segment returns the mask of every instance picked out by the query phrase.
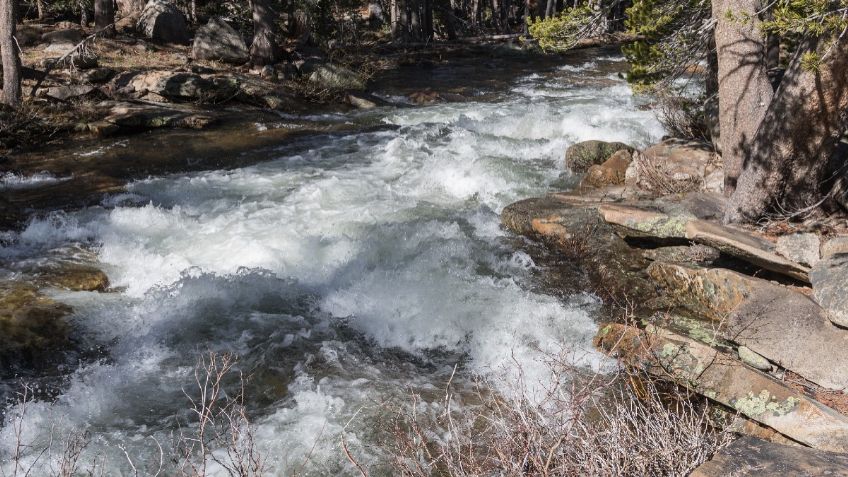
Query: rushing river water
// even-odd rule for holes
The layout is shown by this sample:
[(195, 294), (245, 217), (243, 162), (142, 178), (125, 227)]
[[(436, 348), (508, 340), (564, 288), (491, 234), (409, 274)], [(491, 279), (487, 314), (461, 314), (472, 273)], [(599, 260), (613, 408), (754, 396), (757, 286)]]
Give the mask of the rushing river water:
[[(23, 425), (24, 439), (33, 445), (27, 459), (33, 460), (40, 443), (73, 430), (89, 430), (92, 440), (82, 460), (98, 459), (108, 475), (131, 475), (128, 454), (143, 476), (159, 467), (157, 441), (165, 447), (175, 431), (194, 423), (184, 391), (193, 392), (195, 359), (206, 350), (235, 352), (241, 358), (236, 368), (251, 376), (246, 389), (257, 441), (272, 475), (356, 473), (340, 448), (341, 437), (365, 465), (380, 469), (379, 429), (385, 402), (405, 402), (412, 391), (438, 402), (456, 366), (457, 383), (481, 374), (509, 389), (521, 364), (528, 387), (546, 378), (538, 353), (566, 348), (580, 350), (581, 365), (598, 368), (604, 361), (589, 348), (599, 301), (588, 295), (557, 297), (539, 292), (537, 267), (528, 255), (513, 248), (510, 236), (499, 227), (499, 212), (512, 201), (546, 192), (563, 175), (562, 154), (570, 143), (588, 139), (619, 140), (642, 146), (661, 137), (663, 128), (617, 75), (625, 65), (616, 57), (597, 57), (588, 61), (517, 77), (505, 91), (488, 91), (482, 100), (417, 107), (387, 107), (365, 112), (307, 118), (327, 122), (382, 123), (390, 127), (353, 134), (300, 138), (268, 152), (268, 160), (248, 167), (155, 177), (130, 183), (127, 193), (105, 199), (101, 206), (34, 221), (0, 252), (6, 261), (24, 260), (78, 243), (96, 251), (98, 261), (120, 293), (54, 293), (76, 309), (71, 321), (86, 346), (105, 349), (104, 358), (70, 366), (57, 397), (30, 403)], [(3, 456), (12, 453), (15, 427), (6, 422), (0, 434)], [(32, 475), (46, 474), (53, 457), (44, 457)]]

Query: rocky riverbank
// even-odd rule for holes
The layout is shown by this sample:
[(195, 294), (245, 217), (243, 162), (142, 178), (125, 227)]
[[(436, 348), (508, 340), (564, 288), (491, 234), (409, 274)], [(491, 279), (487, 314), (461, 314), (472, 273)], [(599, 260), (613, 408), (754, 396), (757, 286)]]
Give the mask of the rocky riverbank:
[[(580, 184), (573, 190), (525, 200), (504, 209), (501, 222), (514, 232), (545, 242), (550, 248), (579, 262), (586, 269), (590, 288), (625, 310), (620, 321), (602, 325), (594, 341), (597, 347), (627, 365), (694, 391), (737, 418), (734, 429), (771, 442), (748, 441), (734, 445), (697, 475), (725, 475), (767, 462), (776, 469), (843, 468), (848, 447), (848, 345), (845, 292), (848, 275), (848, 236), (844, 221), (798, 223), (780, 219), (756, 229), (723, 226), (719, 220), (724, 204), (720, 189), (723, 176), (717, 155), (707, 145), (670, 139), (641, 151), (624, 144), (592, 141), (572, 146), (566, 153), (564, 168)], [(785, 444), (817, 449), (803, 452)], [(740, 451), (746, 445), (756, 451)]]

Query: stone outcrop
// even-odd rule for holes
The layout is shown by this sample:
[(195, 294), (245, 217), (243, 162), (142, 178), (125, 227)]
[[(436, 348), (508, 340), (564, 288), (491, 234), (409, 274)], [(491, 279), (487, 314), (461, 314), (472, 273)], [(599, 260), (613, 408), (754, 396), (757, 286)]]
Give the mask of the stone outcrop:
[(848, 475), (848, 454), (829, 452), (772, 443), (751, 437), (743, 437), (736, 440), (726, 448), (720, 451), (709, 461), (698, 467), (690, 476), (695, 477), (792, 476), (838, 477)]
[(635, 152), (634, 148), (626, 144), (619, 142), (608, 142), (591, 140), (574, 144), (567, 149), (565, 155), (565, 167), (575, 173), (586, 173), (591, 166), (602, 164), (614, 154), (621, 150), (625, 150), (631, 153)]
[(673, 302), (698, 316), (703, 316), (721, 324), (717, 329), (721, 337), (744, 346), (784, 368), (789, 369), (826, 388), (841, 390), (848, 388), (848, 333), (834, 326), (828, 319), (827, 313), (807, 296), (790, 288), (723, 269), (705, 269), (666, 263), (654, 262), (648, 268), (648, 273), (659, 285)]
[(807, 266), (814, 266), (820, 259), (820, 253), (821, 245), (819, 235), (811, 233), (797, 233), (778, 237), (776, 244), (775, 251), (781, 255), (794, 262)]
[(236, 64), (243, 64), (249, 60), (249, 51), (245, 42), (239, 33), (222, 19), (218, 17), (212, 17), (207, 24), (198, 29), (195, 35), (192, 50), (192, 57), (197, 60), (213, 60)]
[(734, 409), (746, 417), (774, 429), (800, 443), (822, 450), (837, 452), (848, 452), (848, 417), (798, 392), (772, 377), (743, 365), (733, 356), (719, 351), (691, 339), (657, 328), (642, 331), (625, 325), (611, 324), (601, 328), (595, 339), (596, 346), (618, 357), (628, 365), (644, 369), (651, 374), (672, 380), (719, 403)]
[(829, 318), (836, 324), (842, 327), (848, 328), (848, 254), (839, 254), (819, 262), (810, 273), (815, 299), (828, 313)]
[(107, 90), (111, 95), (151, 100), (160, 102), (169, 101), (179, 102), (183, 101), (202, 102), (212, 102), (232, 98), (239, 92), (239, 86), (236, 80), (229, 78), (217, 76), (203, 76), (192, 72), (148, 71), (146, 72), (126, 72), (118, 75), (107, 85)]
[(630, 187), (661, 195), (694, 191), (703, 191), (719, 193), (723, 190), (723, 172), (721, 160), (708, 144), (673, 139), (669, 139), (646, 149), (641, 153), (635, 154), (628, 170), (626, 184)]
[(801, 281), (809, 282), (809, 267), (800, 264), (787, 259), (775, 252), (773, 243), (745, 231), (716, 224), (712, 222), (698, 219), (686, 211), (671, 213), (624, 205), (606, 204), (599, 207), (599, 213), (606, 222), (616, 226), (624, 235), (639, 237), (653, 237), (661, 239), (682, 239), (709, 246), (726, 254), (751, 263), (761, 268), (788, 276)]
[(626, 172), (632, 160), (632, 154), (627, 150), (623, 149), (616, 152), (600, 165), (594, 165), (590, 167), (582, 181), (581, 185), (600, 188), (609, 186), (624, 185)]
[(301, 71), (308, 81), (322, 88), (333, 90), (365, 90), (365, 81), (359, 74), (345, 67), (340, 65), (319, 60), (310, 59), (303, 64)]
[(137, 29), (147, 38), (155, 42), (178, 44), (188, 44), (190, 37), (186, 18), (174, 4), (164, 0), (149, 0), (141, 13), (137, 23)]

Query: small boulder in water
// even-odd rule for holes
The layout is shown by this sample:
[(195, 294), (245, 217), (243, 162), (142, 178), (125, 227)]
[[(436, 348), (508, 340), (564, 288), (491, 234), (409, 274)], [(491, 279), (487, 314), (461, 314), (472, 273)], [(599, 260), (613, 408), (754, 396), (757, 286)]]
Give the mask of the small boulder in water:
[(593, 165), (599, 165), (603, 163), (619, 150), (625, 150), (632, 154), (636, 149), (628, 145), (620, 142), (607, 142), (594, 140), (590, 140), (574, 144), (567, 149), (565, 157), (565, 167), (576, 173), (585, 173)]

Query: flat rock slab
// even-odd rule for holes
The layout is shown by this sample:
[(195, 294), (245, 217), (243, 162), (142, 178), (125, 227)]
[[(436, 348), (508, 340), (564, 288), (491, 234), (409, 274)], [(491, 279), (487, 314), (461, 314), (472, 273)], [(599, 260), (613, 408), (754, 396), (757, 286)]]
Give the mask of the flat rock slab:
[(766, 240), (739, 229), (724, 226), (696, 218), (695, 215), (681, 210), (682, 206), (677, 207), (678, 211), (674, 213), (618, 204), (604, 204), (598, 209), (601, 216), (606, 222), (616, 226), (626, 235), (638, 237), (654, 237), (660, 239), (684, 239), (712, 247), (726, 254), (749, 262), (764, 269), (785, 275), (804, 282), (809, 282), (809, 268), (782, 257), (774, 251), (774, 244)]
[(599, 207), (598, 211), (605, 222), (619, 227), (625, 230), (626, 235), (641, 237), (653, 237), (662, 239), (677, 238), (681, 239), (685, 238), (686, 226), (690, 221), (695, 219), (694, 216), (688, 215), (673, 216), (660, 212), (634, 207), (611, 204), (605, 204)]
[(720, 451), (709, 461), (700, 466), (690, 476), (697, 477), (789, 476), (798, 477), (835, 477), (848, 475), (848, 454), (830, 452), (777, 444), (750, 437), (742, 437)]
[(848, 389), (848, 331), (839, 328), (830, 322), (827, 312), (807, 296), (790, 288), (724, 269), (708, 269), (654, 261), (648, 268), (648, 274), (666, 293), (667, 297), (695, 314), (711, 319), (721, 324), (717, 329), (722, 338), (742, 345), (782, 367), (793, 371), (826, 388), (840, 390)]
[(713, 247), (729, 255), (742, 259), (767, 270), (775, 272), (809, 283), (809, 268), (784, 258), (773, 251), (773, 244), (766, 240), (741, 230), (723, 226), (702, 220), (694, 220), (687, 223), (685, 237), (690, 240)]
[(717, 402), (734, 409), (746, 417), (767, 426), (800, 443), (819, 449), (836, 452), (848, 452), (848, 417), (793, 389), (774, 378), (744, 365), (733, 356), (683, 336), (652, 326), (646, 331), (620, 324), (610, 324), (601, 328), (595, 339), (595, 346), (617, 356), (628, 365), (644, 369), (651, 374), (674, 381)]
[(842, 327), (848, 327), (848, 255), (840, 254), (819, 262), (813, 269), (810, 276), (816, 301), (826, 310), (831, 321)]

